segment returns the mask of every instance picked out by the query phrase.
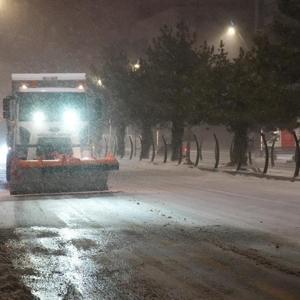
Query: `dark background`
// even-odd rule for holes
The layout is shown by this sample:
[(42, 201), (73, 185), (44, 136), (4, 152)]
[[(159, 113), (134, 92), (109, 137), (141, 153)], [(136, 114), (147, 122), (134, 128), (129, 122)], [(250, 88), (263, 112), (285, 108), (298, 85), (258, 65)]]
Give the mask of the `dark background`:
[[(127, 50), (133, 63), (137, 59), (152, 38), (163, 24), (172, 24), (183, 18), (198, 34), (199, 41), (207, 40), (216, 45), (223, 37), (231, 54), (235, 55), (240, 44), (246, 47), (244, 38), (248, 46), (254, 31), (254, 0), (0, 0), (0, 92), (1, 98), (10, 93), (10, 74), (16, 72), (87, 72), (92, 64), (97, 64), (101, 59), (101, 54), (104, 49), (112, 46), (121, 47)], [(226, 42), (224, 34), (232, 19), (237, 25), (242, 36)]]

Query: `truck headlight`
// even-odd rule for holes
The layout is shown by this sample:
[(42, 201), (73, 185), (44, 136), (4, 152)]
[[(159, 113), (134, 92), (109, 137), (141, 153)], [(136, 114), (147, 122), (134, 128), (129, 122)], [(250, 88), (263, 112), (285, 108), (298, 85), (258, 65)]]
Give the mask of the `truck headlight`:
[(33, 120), (34, 122), (39, 124), (40, 123), (44, 121), (45, 121), (46, 118), (45, 114), (41, 111), (37, 111), (33, 113)]
[(66, 110), (63, 115), (64, 122), (68, 127), (77, 126), (80, 120), (79, 114), (76, 111), (72, 110)]

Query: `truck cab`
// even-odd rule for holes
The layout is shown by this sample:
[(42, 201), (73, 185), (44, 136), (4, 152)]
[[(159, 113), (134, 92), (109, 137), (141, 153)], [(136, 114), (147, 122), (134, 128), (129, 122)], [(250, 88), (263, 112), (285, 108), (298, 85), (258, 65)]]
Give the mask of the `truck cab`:
[(4, 116), (7, 120), (8, 136), (8, 144), (10, 151), (7, 164), (9, 168), (11, 157), (14, 156), (26, 160), (50, 160), (54, 159), (59, 155), (71, 155), (76, 158), (81, 158), (91, 155), (89, 135), (89, 111), (88, 98), (86, 88), (86, 75), (83, 73), (74, 73), (64, 74), (12, 74), (12, 95), (4, 99), (3, 104), (3, 112)]

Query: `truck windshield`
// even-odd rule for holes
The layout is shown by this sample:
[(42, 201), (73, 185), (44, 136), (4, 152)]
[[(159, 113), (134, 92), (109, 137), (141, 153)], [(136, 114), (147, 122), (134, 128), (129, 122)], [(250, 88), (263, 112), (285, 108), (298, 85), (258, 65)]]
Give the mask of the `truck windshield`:
[(86, 120), (87, 116), (86, 97), (85, 93), (23, 93), (19, 95), (18, 99), (19, 107), (19, 121), (28, 121), (32, 120), (32, 117), (35, 112), (44, 112), (47, 121), (59, 121), (63, 119), (63, 113), (67, 110), (75, 110), (80, 116), (80, 120)]

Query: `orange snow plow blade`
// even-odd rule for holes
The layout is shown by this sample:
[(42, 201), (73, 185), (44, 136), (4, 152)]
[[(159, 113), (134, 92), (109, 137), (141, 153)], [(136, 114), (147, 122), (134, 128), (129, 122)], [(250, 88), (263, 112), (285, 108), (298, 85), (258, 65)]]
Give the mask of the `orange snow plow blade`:
[(73, 158), (61, 160), (21, 160), (17, 159), (13, 162), (11, 172), (11, 178), (9, 186), (11, 194), (30, 194), (82, 192), (108, 190), (107, 183), (109, 171), (119, 170), (119, 162), (113, 157), (109, 157), (99, 160), (82, 160)]

